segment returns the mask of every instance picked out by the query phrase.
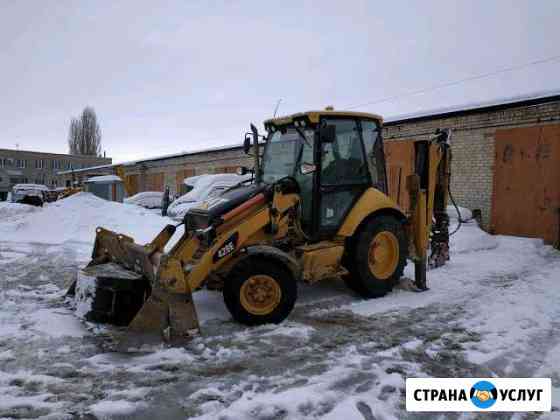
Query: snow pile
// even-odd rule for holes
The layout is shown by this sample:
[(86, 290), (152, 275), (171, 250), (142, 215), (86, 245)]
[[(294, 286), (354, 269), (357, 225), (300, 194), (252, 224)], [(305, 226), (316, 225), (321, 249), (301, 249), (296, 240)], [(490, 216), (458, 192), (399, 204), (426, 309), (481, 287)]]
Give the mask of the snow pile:
[[(458, 206), (462, 221), (466, 221), (472, 219), (472, 213), (470, 209), (464, 207)], [(451, 221), (457, 221), (458, 219), (457, 209), (452, 205), (448, 205), (446, 210), (449, 217)]]
[[(50, 204), (44, 208), (33, 211), (29, 210), (30, 206), (18, 206), (25, 214), (18, 214), (12, 207), (6, 211), (13, 215), (7, 221), (3, 216), (0, 221), (0, 236), (3, 240), (10, 241), (55, 244), (59, 244), (69, 241), (87, 242), (92, 243), (95, 238), (95, 229), (99, 226), (133, 237), (137, 243), (146, 243), (152, 240), (161, 229), (172, 221), (149, 212), (142, 208), (103, 200), (89, 193), (79, 193), (65, 199)], [(4, 211), (4, 205), (0, 210)]]
[(472, 210), (462, 207), (458, 207), (462, 222), (461, 227), (457, 231), (458, 218), (457, 209), (451, 205), (447, 207), (447, 211), (450, 221), (449, 231), (452, 235), (450, 237), (450, 247), (452, 253), (466, 253), (484, 250), (495, 249), (498, 245), (498, 241), (495, 236), (489, 234), (481, 229), (476, 221), (472, 217)]
[(24, 217), (29, 213), (33, 213), (42, 210), (38, 207), (25, 204), (14, 203), (8, 202), (0, 202), (0, 223), (9, 222), (13, 222)]
[(164, 192), (152, 191), (138, 193), (132, 196), (124, 199), (124, 203), (144, 207), (150, 209), (154, 209), (161, 208), (163, 195)]
[[(450, 245), (451, 257), (456, 254), (465, 253), (470, 253), (478, 251), (494, 249), (499, 245), (497, 237), (489, 234), (481, 229), (479, 227), (476, 222), (472, 221), (468, 223), (463, 223), (458, 231), (450, 237)], [(450, 233), (454, 232), (457, 226), (452, 223), (450, 227)]]

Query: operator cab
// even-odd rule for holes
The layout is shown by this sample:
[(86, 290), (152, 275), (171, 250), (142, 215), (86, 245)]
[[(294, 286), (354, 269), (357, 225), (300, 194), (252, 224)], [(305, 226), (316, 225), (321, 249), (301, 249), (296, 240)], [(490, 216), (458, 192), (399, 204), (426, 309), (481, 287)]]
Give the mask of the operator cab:
[(368, 188), (373, 187), (387, 194), (386, 172), (381, 133), (382, 117), (371, 114), (325, 110), (325, 111), (301, 113), (282, 118), (272, 119), (265, 122), (267, 134), (259, 171), (256, 175), (257, 181), (268, 185), (286, 177), (294, 177), (299, 184), (301, 199), (301, 225), (306, 234), (315, 239), (328, 238), (335, 234), (356, 202)]

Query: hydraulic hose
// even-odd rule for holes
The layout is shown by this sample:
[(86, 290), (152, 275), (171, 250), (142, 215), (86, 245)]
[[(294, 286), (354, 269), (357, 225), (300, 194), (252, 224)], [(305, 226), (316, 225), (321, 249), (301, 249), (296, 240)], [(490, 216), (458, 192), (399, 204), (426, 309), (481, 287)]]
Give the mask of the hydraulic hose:
[[(458, 219), (458, 224), (454, 231), (449, 234), (449, 236), (451, 236), (458, 232), (461, 227), (463, 223), (467, 223), (473, 220), (475, 218), (472, 216), (468, 219), (464, 220), (461, 215), (460, 210), (453, 196), (451, 188), (451, 170), (448, 175), (448, 194), (451, 201), (456, 211)], [(450, 157), (449, 161), (451, 162), (452, 157), (451, 153), (451, 149), (449, 149)]]

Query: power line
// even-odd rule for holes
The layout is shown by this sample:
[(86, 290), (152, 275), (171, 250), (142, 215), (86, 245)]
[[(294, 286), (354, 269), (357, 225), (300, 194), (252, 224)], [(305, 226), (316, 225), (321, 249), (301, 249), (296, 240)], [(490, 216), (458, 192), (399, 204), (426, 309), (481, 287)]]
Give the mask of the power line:
[(394, 101), (405, 97), (412, 96), (437, 90), (471, 81), (485, 78), (504, 73), (516, 71), (536, 65), (552, 62), (560, 61), (560, 55), (558, 55), (515, 66), (512, 66), (495, 71), (472, 76), (466, 78), (429, 87), (413, 91), (400, 95), (393, 96), (367, 102), (346, 107), (343, 109), (353, 109), (365, 106), (370, 105)]

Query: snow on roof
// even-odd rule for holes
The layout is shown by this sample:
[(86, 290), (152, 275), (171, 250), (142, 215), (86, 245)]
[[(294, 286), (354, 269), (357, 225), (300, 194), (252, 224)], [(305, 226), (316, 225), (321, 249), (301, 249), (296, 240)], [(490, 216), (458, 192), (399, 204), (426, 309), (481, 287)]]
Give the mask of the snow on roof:
[(86, 171), (101, 169), (110, 168), (121, 165), (119, 164), (107, 164), (105, 165), (93, 166), (91, 167), (79, 169), (75, 169), (60, 171), (56, 174), (61, 175), (75, 173), (88, 172)]
[(127, 166), (134, 165), (139, 163), (173, 158), (199, 154), (204, 153), (208, 153), (221, 151), (233, 149), (239, 149), (244, 146), (241, 144), (233, 144), (231, 145), (227, 145), (195, 150), (191, 151), (184, 151), (172, 154), (156, 156), (156, 157), (142, 159), (123, 163), (123, 165)]
[(149, 158), (127, 161), (118, 163), (71, 170), (66, 170), (57, 172), (58, 175), (86, 172), (94, 170), (113, 168), (119, 166), (132, 166), (140, 163), (173, 158), (194, 155), (204, 153), (208, 153), (242, 148), (243, 146), (239, 144), (235, 144), (231, 145), (227, 145), (189, 151), (183, 151), (172, 154), (162, 155)]
[(121, 178), (115, 175), (105, 175), (101, 176), (97, 176), (89, 178), (86, 182), (89, 183), (105, 183), (118, 182), (122, 182)]
[(508, 97), (499, 98), (489, 101), (465, 103), (463, 104), (420, 111), (415, 113), (403, 114), (384, 119), (386, 124), (401, 122), (413, 119), (433, 117), (445, 114), (460, 112), (470, 111), (492, 107), (506, 105), (512, 105), (527, 101), (558, 97), (560, 97), (560, 90), (550, 90), (546, 91), (538, 91), (527, 94)]
[(40, 184), (17, 184), (13, 186), (14, 191), (15, 190), (34, 190), (49, 191), (49, 189), (47, 186)]

